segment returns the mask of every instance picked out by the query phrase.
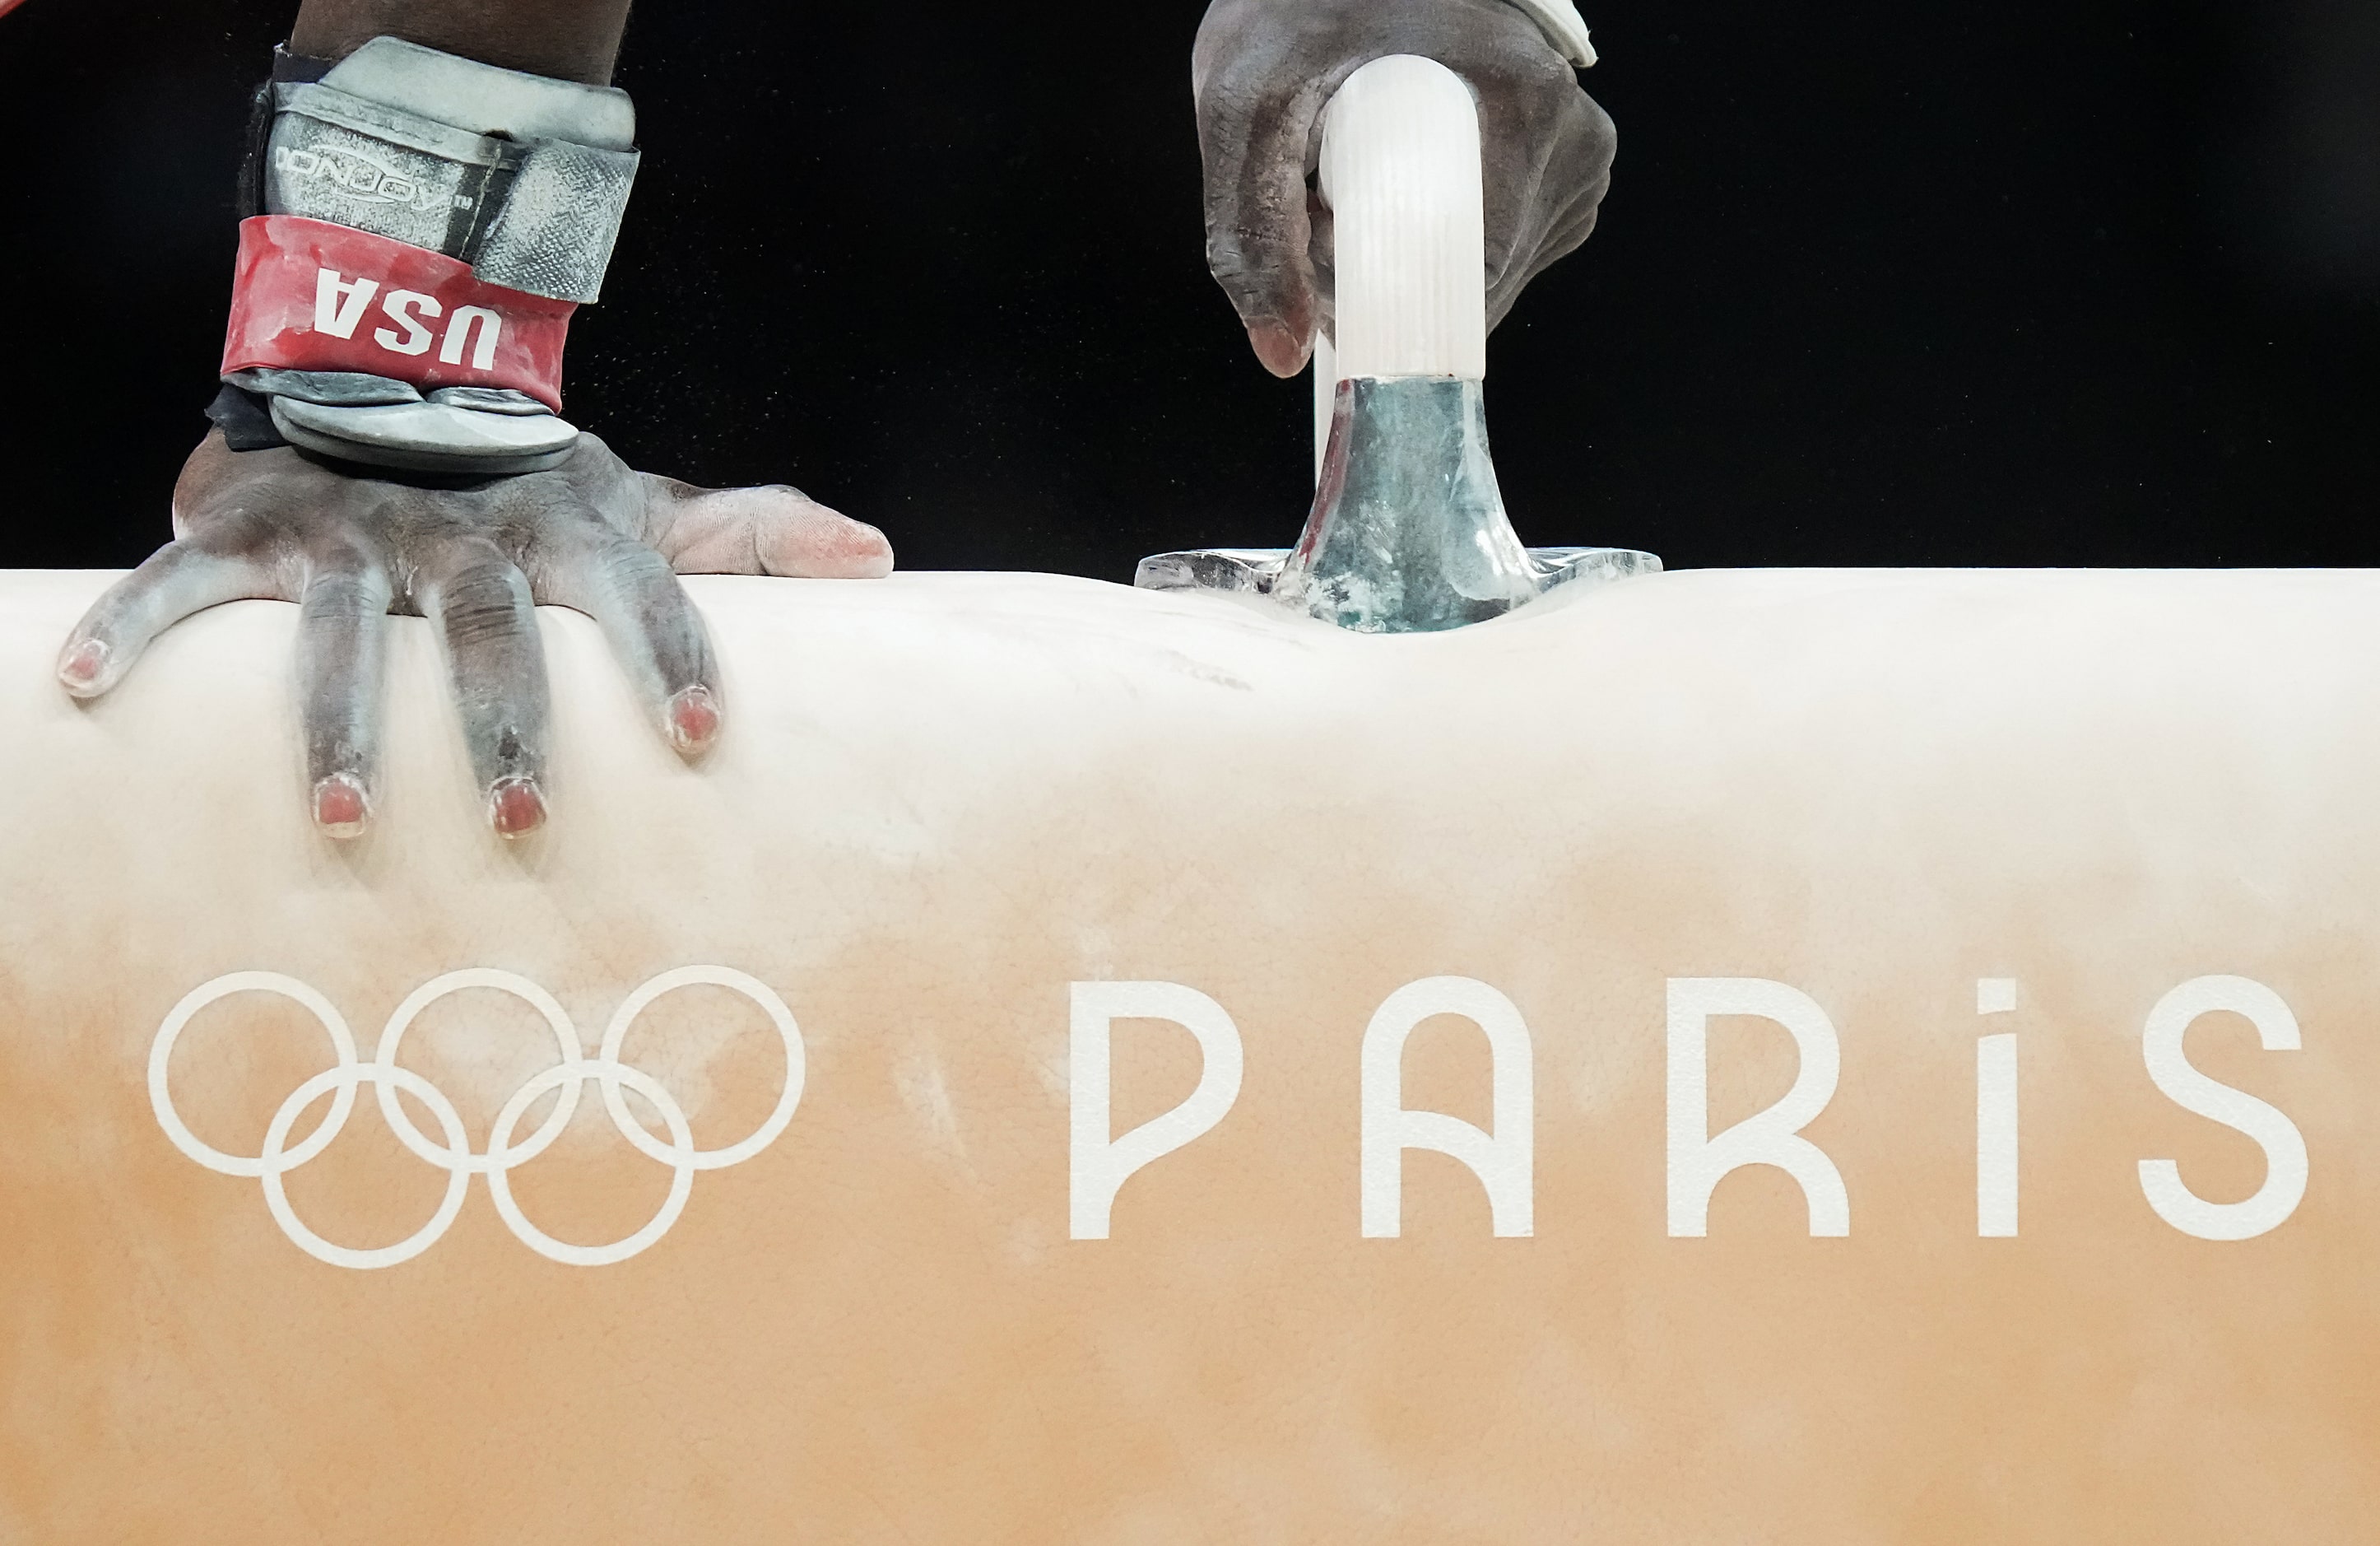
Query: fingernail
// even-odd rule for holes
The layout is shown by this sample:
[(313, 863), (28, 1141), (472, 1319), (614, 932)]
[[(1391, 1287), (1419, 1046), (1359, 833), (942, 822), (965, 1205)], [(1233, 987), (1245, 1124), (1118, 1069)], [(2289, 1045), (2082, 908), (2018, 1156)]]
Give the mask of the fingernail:
[(1261, 320), (1246, 323), (1250, 342), (1260, 361), (1271, 373), (1282, 378), (1293, 376), (1303, 370), (1311, 352), (1311, 342), (1302, 345), (1285, 323), (1272, 320)]
[(313, 788), (313, 811), (315, 822), (325, 835), (337, 839), (351, 839), (361, 834), (370, 820), (369, 796), (360, 781), (351, 773), (338, 773), (324, 777)]
[(69, 652), (59, 663), (58, 675), (62, 682), (71, 689), (86, 689), (94, 685), (103, 673), (109, 655), (108, 647), (103, 640), (88, 639)]
[(682, 753), (693, 753), (705, 749), (719, 730), (721, 717), (714, 697), (707, 687), (694, 686), (680, 690), (668, 700), (665, 729), (672, 745)]
[(545, 802), (536, 782), (527, 778), (513, 778), (499, 782), (491, 791), (489, 802), (490, 821), (499, 835), (508, 838), (519, 837), (536, 830), (545, 822), (547, 813)]

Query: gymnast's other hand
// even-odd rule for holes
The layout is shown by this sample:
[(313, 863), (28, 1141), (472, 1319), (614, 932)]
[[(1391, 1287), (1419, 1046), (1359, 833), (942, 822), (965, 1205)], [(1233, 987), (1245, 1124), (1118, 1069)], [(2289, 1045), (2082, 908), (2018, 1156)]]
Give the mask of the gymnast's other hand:
[(1194, 47), (1194, 91), (1204, 171), (1209, 269), (1232, 299), (1260, 360), (1278, 376), (1302, 370), (1332, 303), (1331, 219), (1312, 188), (1322, 110), (1349, 74), (1375, 58), (1403, 53), (1433, 57), (1465, 79), (1477, 100), (1482, 146), (1488, 321), (1493, 328), (1532, 278), (1588, 238), (1609, 184), (1617, 134), (1609, 116), (1581, 90), (1572, 67), (1531, 17), (1507, 0), (1213, 0)]

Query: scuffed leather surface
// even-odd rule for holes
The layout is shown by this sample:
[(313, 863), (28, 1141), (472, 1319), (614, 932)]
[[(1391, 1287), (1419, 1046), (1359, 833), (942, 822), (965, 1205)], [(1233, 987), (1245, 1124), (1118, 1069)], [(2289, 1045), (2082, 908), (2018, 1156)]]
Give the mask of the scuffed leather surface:
[[(176, 629), (110, 698), (78, 708), (50, 680), (50, 651), (107, 576), (0, 576), (0, 1539), (49, 1541), (2202, 1541), (2361, 1540), (2380, 1509), (2372, 1270), (2380, 1258), (2380, 1041), (2371, 1029), (2380, 889), (2380, 579), (2353, 574), (1695, 572), (1630, 581), (1451, 635), (1356, 639), (1235, 603), (1033, 576), (902, 575), (878, 585), (696, 578), (736, 717), (698, 771), (660, 744), (589, 621), (548, 608), (561, 822), (522, 846), (487, 843), (427, 627), (395, 624), (383, 819), (348, 849), (309, 832), (288, 676), (295, 608), (238, 603)], [(252, 1184), (200, 1170), (161, 1137), (141, 1084), (151, 1035), (181, 992), (236, 968), (293, 972), (340, 1004), (366, 1042), (407, 990), (456, 966), (501, 965), (549, 986), (591, 1038), (629, 987), (688, 961), (741, 967), (783, 992), (807, 1033), (809, 1087), (790, 1129), (748, 1163), (701, 1177), (672, 1234), (631, 1262), (574, 1270), (524, 1250), (475, 1190), (452, 1233), (414, 1263), (371, 1274), (319, 1265), (281, 1237)], [(1662, 981), (1682, 975), (1770, 976), (1811, 993), (1840, 1032), (1842, 1086), (1811, 1129), (1848, 1182), (1851, 1236), (1814, 1241), (1791, 1184), (1766, 1170), (1721, 1184), (1706, 1240), (1667, 1238), (1662, 1215)], [(1439, 1155), (1406, 1159), (1403, 1239), (1357, 1237), (1356, 1050), (1367, 1016), (1402, 983), (1443, 972), (1491, 982), (1524, 1012), (1536, 1055), (1536, 1236), (1492, 1240), (1478, 1184)], [(1163, 978), (1218, 998), (1245, 1042), (1245, 1085), (1220, 1126), (1124, 1185), (1107, 1242), (1066, 1239), (1066, 983)], [(2184, 1238), (2148, 1211), (2133, 1164), (2168, 1155), (2204, 1196), (2243, 1197), (2263, 1174), (2253, 1145), (2164, 1101), (2141, 1069), (2141, 1018), (2167, 987), (2209, 971), (2257, 977), (2295, 1009), (2305, 1050), (2262, 1053), (2243, 1024), (2202, 1024), (2195, 1063), (2289, 1112), (2313, 1150), (2313, 1186), (2289, 1223), (2238, 1245)], [(200, 1136), (251, 1153), (274, 1102), (324, 1059), (291, 1018), (194, 1026), (175, 1073)], [(739, 1137), (777, 1090), (770, 1043), (726, 999), (660, 1019), (629, 1055), (681, 1092), (704, 1143)], [(359, 1244), (393, 1239), (428, 1214), (439, 1180), (364, 1113), (290, 1191), (315, 1227)], [(515, 1179), (546, 1229), (599, 1240), (643, 1220), (664, 1174), (591, 1126)], [(527, 1013), (495, 1003), (424, 1027), (407, 1058), (456, 1098), (477, 1143), (501, 1094), (549, 1058)], [(2008, 1029), (2023, 1053), (2023, 1236), (1974, 1238), (1973, 1041)], [(1407, 1053), (1407, 1103), (1488, 1119), (1478, 1032), (1428, 1024)], [(1196, 1077), (1186, 1035), (1128, 1024), (1116, 1038), (1118, 1129), (1175, 1102)], [(1746, 1023), (1714, 1030), (1716, 1118), (1772, 1101), (1792, 1077), (1786, 1038)], [(2018, 1013), (1978, 1020), (1977, 977), (2018, 979)]]

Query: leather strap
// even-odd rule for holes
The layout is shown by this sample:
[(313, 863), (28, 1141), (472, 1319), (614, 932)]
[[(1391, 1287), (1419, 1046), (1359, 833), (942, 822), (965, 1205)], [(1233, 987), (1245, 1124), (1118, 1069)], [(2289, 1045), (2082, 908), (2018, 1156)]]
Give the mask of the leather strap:
[(360, 372), (407, 383), (425, 391), (450, 386), (511, 388), (559, 411), (562, 357), (575, 304), (488, 284), (461, 261), (360, 230), (297, 216), (265, 215), (242, 221), (233, 298), (221, 373), (261, 367), (300, 371)]

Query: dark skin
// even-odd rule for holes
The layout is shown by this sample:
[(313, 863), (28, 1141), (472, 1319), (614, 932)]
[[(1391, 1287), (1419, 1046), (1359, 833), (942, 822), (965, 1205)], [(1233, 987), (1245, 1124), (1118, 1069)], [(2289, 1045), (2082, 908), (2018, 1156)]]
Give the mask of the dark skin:
[[(70, 694), (93, 699), (115, 685), (156, 634), (196, 611), (231, 600), (263, 597), (299, 603), (298, 676), (313, 817), (326, 836), (350, 838), (368, 829), (378, 779), (382, 639), (389, 612), (427, 616), (442, 634), (474, 773), (494, 831), (516, 838), (543, 824), (550, 698), (532, 606), (566, 605), (596, 617), (668, 741), (689, 760), (706, 751), (724, 724), (714, 664), (702, 620), (675, 578), (692, 572), (872, 578), (892, 570), (883, 535), (783, 486), (710, 492), (629, 469), (592, 433), (554, 470), (454, 487), (372, 475), (285, 449), (234, 453), (212, 432), (189, 457), (174, 493), (174, 541), (96, 602), (67, 639), (57, 669)], [(1266, 368), (1286, 377), (1302, 368), (1330, 313), (1330, 216), (1308, 191), (1322, 108), (1341, 80), (1369, 59), (1403, 52), (1435, 56), (1466, 78), (1480, 103), (1490, 325), (1501, 318), (1528, 279), (1587, 237), (1609, 179), (1613, 129), (1535, 23), (1503, 0), (1213, 0), (1194, 48), (1194, 85), (1206, 180), (1209, 261)], [(382, 34), (537, 75), (608, 85), (626, 19), (629, 0), (305, 0), (290, 37), (293, 53), (334, 60)]]
[(293, 28), (288, 47), (297, 55), (338, 60), (375, 36), (394, 36), (504, 67), (593, 85), (610, 85), (629, 8), (629, 0), (305, 0)]
[(1377, 57), (1417, 54), (1444, 63), (1470, 84), (1480, 112), (1488, 323), (1500, 323), (1530, 279), (1588, 238), (1609, 186), (1617, 130), (1534, 21), (1506, 0), (1212, 0), (1193, 46), (1194, 84), (1204, 172), (1209, 268), (1235, 305), (1258, 359), (1277, 376), (1301, 371), (1330, 313), (1330, 217), (1308, 186), (1318, 155), (1321, 112), (1346, 76)]

